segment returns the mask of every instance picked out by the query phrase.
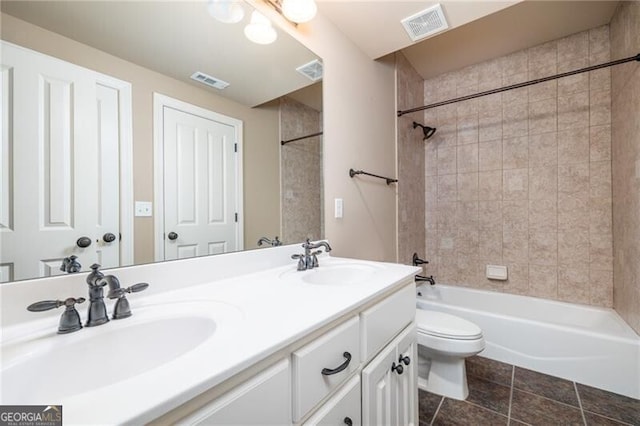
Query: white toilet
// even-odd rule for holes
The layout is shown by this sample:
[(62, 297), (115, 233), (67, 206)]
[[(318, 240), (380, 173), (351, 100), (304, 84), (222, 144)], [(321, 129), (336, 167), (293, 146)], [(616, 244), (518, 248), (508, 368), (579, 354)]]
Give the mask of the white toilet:
[(460, 400), (466, 399), (468, 395), (468, 390), (465, 365), (465, 358), (480, 353), (485, 347), (485, 342), (480, 328), (474, 323), (447, 313), (417, 309), (416, 314), (418, 350), (418, 387), (432, 393)]

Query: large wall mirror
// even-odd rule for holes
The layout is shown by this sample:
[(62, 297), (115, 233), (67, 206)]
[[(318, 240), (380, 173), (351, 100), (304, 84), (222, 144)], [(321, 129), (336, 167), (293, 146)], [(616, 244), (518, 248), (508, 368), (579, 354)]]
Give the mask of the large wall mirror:
[[(0, 283), (86, 270), (94, 262), (113, 267), (259, 248), (260, 238), (288, 243), (323, 238), (322, 201), (322, 106), (321, 59), (284, 32), (273, 26), (278, 38), (271, 44), (258, 44), (246, 39), (244, 32), (254, 10), (246, 3), (238, 2), (244, 17), (237, 23), (223, 23), (212, 17), (209, 1), (1, 1), (2, 147), (0, 161)], [(309, 135), (314, 136), (283, 144), (283, 142)]]

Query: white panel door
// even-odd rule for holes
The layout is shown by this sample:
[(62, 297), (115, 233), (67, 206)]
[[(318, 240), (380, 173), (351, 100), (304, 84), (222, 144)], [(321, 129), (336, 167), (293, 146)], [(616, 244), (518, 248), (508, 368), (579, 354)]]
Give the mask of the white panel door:
[[(0, 161), (0, 185), (2, 189), (0, 212), (0, 264), (3, 268), (3, 279), (13, 280), (61, 273), (58, 268), (63, 257), (76, 254), (85, 271), (95, 261), (107, 267), (119, 265), (119, 243), (108, 244), (99, 242), (107, 231), (119, 236), (119, 105), (118, 91), (100, 83), (108, 77), (57, 59), (2, 42), (2, 157)], [(79, 248), (75, 243), (79, 237), (88, 237), (92, 243), (88, 248)]]
[(164, 189), (164, 249), (165, 259), (175, 259), (240, 250), (238, 234), (238, 195), (239, 187), (235, 146), (237, 140), (236, 127), (221, 120), (212, 119), (164, 105), (162, 113), (163, 127)]

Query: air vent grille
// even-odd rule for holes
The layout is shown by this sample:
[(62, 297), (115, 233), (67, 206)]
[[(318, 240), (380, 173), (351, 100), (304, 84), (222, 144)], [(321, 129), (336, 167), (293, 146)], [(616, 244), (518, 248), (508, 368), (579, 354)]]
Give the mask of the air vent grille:
[(304, 75), (314, 82), (322, 79), (323, 69), (323, 64), (318, 60), (316, 59), (295, 69), (295, 70)]
[(196, 72), (190, 76), (191, 78), (197, 81), (220, 90), (224, 89), (229, 86), (229, 83), (220, 79), (213, 77), (202, 72)]
[(447, 22), (440, 4), (437, 4), (431, 7), (406, 18), (401, 21), (410, 38), (414, 41), (419, 40), (448, 29), (448, 24)]

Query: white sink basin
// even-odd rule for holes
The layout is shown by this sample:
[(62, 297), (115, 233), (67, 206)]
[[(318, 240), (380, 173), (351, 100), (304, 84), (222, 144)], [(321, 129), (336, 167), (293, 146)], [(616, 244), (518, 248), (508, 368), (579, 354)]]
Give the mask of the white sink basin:
[(324, 264), (321, 262), (320, 266), (306, 271), (287, 271), (280, 276), (287, 279), (298, 278), (307, 284), (326, 285), (335, 285), (337, 286), (363, 283), (372, 278), (379, 269), (377, 266), (365, 263), (328, 263)]
[[(3, 347), (3, 365), (0, 377), (2, 384), (2, 404), (35, 403), (39, 404), (60, 403), (60, 399), (118, 383), (175, 361), (221, 333), (223, 324), (228, 329), (228, 323), (236, 323), (242, 316), (240, 311), (229, 305), (215, 302), (178, 302), (144, 307), (133, 306), (133, 317), (120, 320), (113, 320), (101, 326), (88, 328), (66, 335), (55, 335), (55, 323), (51, 323), (52, 331), (22, 341), (14, 347)], [(11, 353), (22, 353), (20, 357), (11, 360)], [(25, 383), (34, 384), (28, 387)]]

